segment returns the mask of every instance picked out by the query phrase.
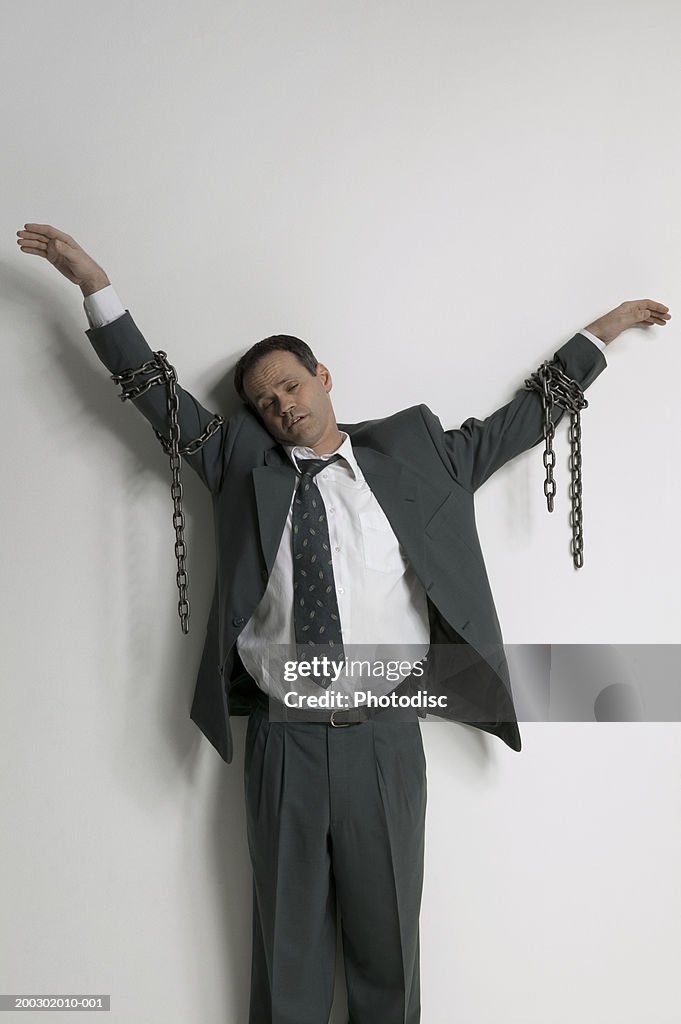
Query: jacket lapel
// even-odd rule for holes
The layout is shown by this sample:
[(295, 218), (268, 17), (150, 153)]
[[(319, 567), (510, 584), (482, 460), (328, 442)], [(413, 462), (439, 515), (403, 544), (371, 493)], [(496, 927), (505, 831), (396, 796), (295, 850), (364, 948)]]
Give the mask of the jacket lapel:
[(297, 474), (293, 465), (283, 449), (277, 445), (264, 451), (265, 465), (253, 469), (252, 474), (257, 510), (258, 524), (262, 550), (269, 576), (273, 568), (290, 505)]

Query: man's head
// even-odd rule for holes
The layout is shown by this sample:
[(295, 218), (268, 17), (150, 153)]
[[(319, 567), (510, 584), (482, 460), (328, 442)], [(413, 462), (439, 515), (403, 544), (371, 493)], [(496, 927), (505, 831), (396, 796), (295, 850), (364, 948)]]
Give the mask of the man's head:
[(238, 361), (235, 368), (234, 383), (240, 398), (255, 412), (271, 435), (277, 440), (287, 444), (308, 446), (321, 454), (335, 450), (342, 443), (329, 393), (332, 387), (332, 377), (327, 367), (318, 362), (309, 346), (300, 339), (287, 335), (276, 335), (264, 339), (251, 347)]

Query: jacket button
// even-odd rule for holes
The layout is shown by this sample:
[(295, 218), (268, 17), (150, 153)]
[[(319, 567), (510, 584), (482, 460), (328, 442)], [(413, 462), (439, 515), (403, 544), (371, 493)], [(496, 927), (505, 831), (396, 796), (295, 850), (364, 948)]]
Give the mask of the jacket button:
[(261, 572), (261, 576), (263, 580), (267, 580), (268, 578), (268, 573), (267, 569), (263, 569)]
[(234, 626), (239, 626), (243, 624), (245, 622), (245, 618), (238, 616), (237, 616), (233, 618), (232, 622)]

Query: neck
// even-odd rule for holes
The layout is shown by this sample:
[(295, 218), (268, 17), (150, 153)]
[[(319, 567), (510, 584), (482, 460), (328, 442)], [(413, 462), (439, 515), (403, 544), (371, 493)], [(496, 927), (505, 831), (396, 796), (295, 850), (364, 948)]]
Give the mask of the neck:
[(345, 439), (343, 435), (335, 425), (333, 430), (314, 445), (309, 447), (318, 455), (332, 454), (339, 448)]

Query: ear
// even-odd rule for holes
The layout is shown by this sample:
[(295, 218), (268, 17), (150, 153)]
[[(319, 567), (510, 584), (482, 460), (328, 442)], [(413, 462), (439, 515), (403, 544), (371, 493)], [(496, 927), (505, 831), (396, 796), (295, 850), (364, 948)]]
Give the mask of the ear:
[(327, 393), (331, 391), (333, 384), (331, 374), (328, 368), (323, 364), (318, 362), (316, 371), (321, 380), (325, 390)]

